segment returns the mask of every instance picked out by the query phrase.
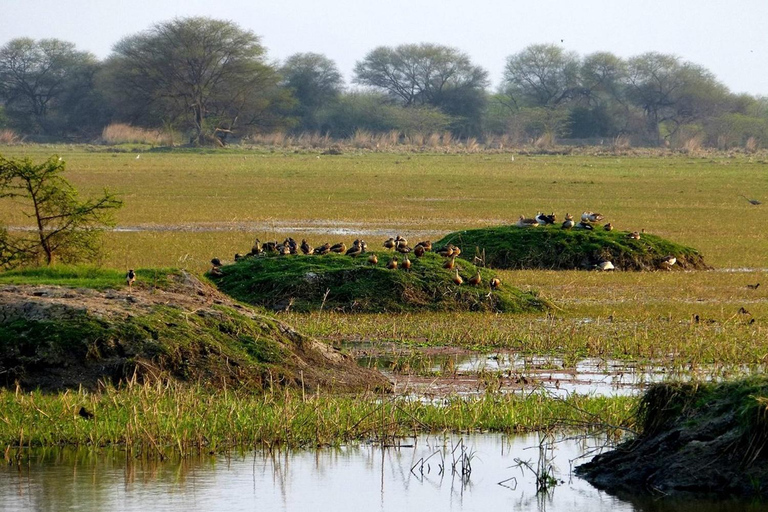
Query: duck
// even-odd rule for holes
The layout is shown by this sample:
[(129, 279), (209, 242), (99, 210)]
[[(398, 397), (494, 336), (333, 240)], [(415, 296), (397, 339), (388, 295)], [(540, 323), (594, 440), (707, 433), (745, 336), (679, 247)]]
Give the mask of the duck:
[(459, 273), (457, 268), (454, 275), (452, 278), (453, 282), (457, 285), (459, 285), (463, 284), (463, 280)]
[(368, 248), (368, 243), (361, 239), (360, 242), (361, 252), (363, 253), (367, 252)]
[(346, 252), (347, 251), (347, 247), (345, 243), (341, 242), (342, 243), (337, 243), (330, 247), (330, 251), (336, 253), (341, 254)]
[(374, 253), (372, 253), (368, 258), (367, 260), (369, 264), (374, 265), (374, 266), (378, 264), (378, 258), (376, 254)]
[(589, 215), (588, 220), (591, 222), (599, 222), (599, 221), (604, 219), (604, 217), (602, 214), (598, 213), (589, 212)]
[(575, 226), (579, 229), (589, 230), (593, 230), (595, 228), (587, 221), (582, 220)]
[(394, 249), (396, 245), (395, 238), (391, 237), (383, 243), (383, 247), (387, 249)]
[(416, 246), (421, 246), (423, 247), (425, 251), (431, 251), (432, 249), (432, 242), (429, 240), (425, 240), (427, 241), (422, 241), (418, 242)]
[(534, 227), (539, 226), (539, 224), (536, 219), (526, 218), (525, 217), (521, 215), (518, 220), (516, 224), (516, 226), (521, 227)]
[(408, 242), (406, 238), (402, 237), (399, 235), (397, 235), (394, 241), (396, 245), (407, 245)]
[(363, 250), (359, 240), (355, 240), (353, 244), (350, 248), (346, 250), (345, 254), (348, 256), (355, 257), (361, 254)]
[(280, 244), (277, 248), (279, 255), (283, 256), (293, 254), (289, 245), (284, 244)]
[(629, 233), (626, 236), (626, 238), (631, 239), (639, 240), (640, 238), (640, 233), (636, 231)]
[(416, 245), (414, 248), (414, 252), (415, 256), (420, 258), (424, 255), (426, 251), (425, 246), (420, 245)]
[(556, 215), (554, 212), (549, 215), (547, 215), (541, 212), (537, 212), (535, 219), (539, 225), (543, 225), (554, 224), (556, 220)]
[(447, 245), (441, 248), (436, 251), (440, 256), (446, 257), (450, 257), (453, 253), (454, 246), (451, 244), (447, 244)]
[(222, 263), (220, 259), (216, 257), (214, 257), (213, 259), (212, 257), (211, 263), (214, 268), (221, 267), (222, 265)]
[(272, 241), (274, 242), (265, 242), (262, 246), (262, 252), (268, 252), (273, 253), (277, 251), (277, 245), (278, 245), (276, 241)]
[(455, 246), (454, 245), (451, 254), (452, 257), (456, 257), (460, 255), (462, 251), (461, 250), (459, 247)]
[(411, 261), (406, 254), (402, 262), (402, 268), (407, 271), (409, 271), (412, 265)]
[(325, 243), (325, 244), (314, 249), (313, 254), (318, 255), (325, 255), (329, 253), (331, 247), (330, 243)]
[(396, 246), (395, 250), (400, 253), (405, 254), (412, 252), (412, 248), (405, 244), (400, 243)]
[(493, 291), (494, 290), (498, 289), (501, 285), (501, 280), (498, 278), (492, 278), (490, 282), (490, 287)]
[(478, 269), (477, 273), (468, 280), (468, 283), (474, 286), (476, 286), (480, 284), (482, 279), (481, 278), (480, 272)]
[(604, 271), (611, 271), (615, 270), (615, 266), (610, 261), (606, 260), (602, 260), (595, 265), (595, 270)]
[(308, 255), (313, 253), (314, 248), (310, 245), (308, 243), (306, 239), (302, 239), (302, 242), (300, 248), (303, 254)]
[(675, 256), (672, 255), (668, 255), (663, 258), (662, 259), (659, 264), (661, 268), (665, 269), (670, 270), (672, 266), (676, 264), (677, 260)]
[(450, 270), (454, 269), (455, 265), (455, 256), (452, 256), (452, 257), (444, 262), (443, 267), (449, 270)]
[(393, 270), (397, 269), (398, 265), (398, 261), (397, 256), (393, 256), (389, 262), (387, 264), (387, 269)]
[(237, 262), (238, 262), (244, 259), (244, 257), (242, 254), (238, 253), (237, 252), (234, 256), (234, 261)]
[(126, 280), (126, 283), (129, 288), (129, 291), (132, 287), (132, 285), (136, 280), (136, 274), (134, 270), (133, 269), (129, 269), (125, 276)]
[(562, 224), (562, 229), (572, 229), (575, 225), (572, 214), (566, 213), (564, 222)]
[(606, 224), (603, 227), (605, 231), (611, 231), (614, 229), (612, 224), (610, 222)]
[(581, 221), (584, 222), (590, 222), (590, 216), (594, 213), (586, 211), (582, 213), (581, 217)]
[(262, 247), (259, 239), (257, 238), (256, 238), (252, 247), (251, 252), (252, 255), (257, 255), (261, 254), (262, 250)]

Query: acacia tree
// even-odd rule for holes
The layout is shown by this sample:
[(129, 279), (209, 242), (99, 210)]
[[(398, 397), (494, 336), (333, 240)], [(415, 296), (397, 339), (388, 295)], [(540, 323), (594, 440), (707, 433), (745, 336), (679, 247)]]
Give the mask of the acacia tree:
[(315, 53), (297, 53), (287, 58), (280, 71), (283, 78), (283, 85), (291, 91), (298, 103), (296, 108), (301, 124), (301, 129), (317, 129), (317, 114), (320, 109), (328, 106), (337, 101), (343, 89), (344, 81), (335, 63), (330, 59), (323, 55)]
[(533, 107), (555, 107), (574, 97), (578, 92), (578, 78), (579, 60), (577, 54), (570, 52), (566, 52), (558, 46), (550, 44), (538, 44), (529, 46), (518, 53), (508, 57), (503, 76), (503, 89), (514, 101), (518, 107), (528, 106)]
[(485, 104), (485, 89), (488, 85), (488, 74), (483, 68), (473, 65), (468, 56), (455, 48), (439, 45), (423, 43), (402, 45), (394, 48), (381, 46), (373, 50), (361, 61), (356, 64), (354, 82), (386, 92), (391, 97), (404, 106), (430, 106), (438, 108), (447, 114), (462, 119), (465, 128), (479, 125), (479, 119)]
[(43, 261), (49, 266), (58, 258), (67, 263), (90, 259), (96, 256), (99, 250), (99, 234), (104, 228), (114, 225), (113, 212), (122, 205), (122, 201), (113, 194), (105, 190), (102, 196), (84, 201), (79, 200), (77, 190), (61, 175), (65, 167), (64, 161), (55, 156), (40, 164), (36, 164), (30, 159), (6, 159), (0, 155), (0, 197), (15, 201), (24, 215), (34, 223), (34, 230), (11, 233), (4, 228), (0, 228), (0, 264), (9, 267), (26, 263)]
[(143, 115), (150, 111), (167, 123), (183, 123), (193, 130), (193, 141), (201, 145), (209, 136), (232, 132), (238, 126), (258, 125), (266, 116), (270, 106), (286, 99), (279, 95), (277, 85), (279, 77), (275, 69), (266, 63), (266, 51), (253, 32), (244, 30), (232, 22), (202, 17), (176, 19), (155, 25), (147, 31), (126, 38), (117, 43), (109, 60), (106, 75), (114, 96), (123, 97), (123, 105)]
[(82, 99), (88, 97), (93, 88), (93, 77), (98, 67), (97, 59), (90, 53), (77, 51), (74, 44), (56, 39), (43, 39), (38, 41), (28, 38), (17, 38), (0, 47), (0, 99), (4, 103), (6, 112), (15, 126), (29, 133), (52, 133), (69, 128), (69, 117), (82, 106)]

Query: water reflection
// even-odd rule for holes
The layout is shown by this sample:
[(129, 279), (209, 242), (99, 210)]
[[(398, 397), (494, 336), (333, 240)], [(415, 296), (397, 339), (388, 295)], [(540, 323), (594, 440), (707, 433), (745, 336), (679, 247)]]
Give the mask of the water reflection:
[[(534, 435), (509, 438), (498, 435), (476, 435), (459, 438), (422, 437), (403, 441), (403, 447), (351, 446), (334, 449), (273, 454), (252, 453), (235, 456), (202, 457), (191, 460), (156, 463), (128, 458), (119, 450), (38, 450), (26, 455), (22, 464), (5, 466), (0, 474), (0, 509), (7, 511), (36, 510), (128, 511), (165, 510), (205, 511), (218, 510), (332, 510), (336, 511), (477, 510), (566, 510), (570, 512), (612, 510), (680, 510), (680, 502), (672, 507), (657, 501), (637, 501), (633, 504), (596, 490), (584, 481), (569, 474), (575, 459), (602, 446), (599, 439), (574, 439), (562, 442), (543, 452), (560, 483), (548, 493), (536, 493), (535, 474), (515, 466), (515, 460), (527, 461), (536, 469), (540, 451), (539, 437)], [(697, 512), (708, 510), (730, 510), (731, 504), (696, 504)], [(471, 472), (461, 474), (461, 447), (471, 467)]]

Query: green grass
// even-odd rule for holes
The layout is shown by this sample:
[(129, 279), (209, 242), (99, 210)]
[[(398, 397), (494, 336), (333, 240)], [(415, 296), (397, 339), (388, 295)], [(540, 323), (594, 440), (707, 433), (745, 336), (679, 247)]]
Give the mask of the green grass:
[[(87, 288), (99, 290), (122, 288), (126, 283), (126, 271), (90, 266), (76, 266), (57, 265), (49, 267), (33, 267), (0, 272), (0, 285), (46, 285), (63, 286), (73, 288)], [(170, 274), (177, 274), (179, 270), (169, 269), (143, 269), (136, 270), (143, 283), (153, 286), (161, 286), (167, 283), (167, 279)]]
[[(632, 428), (632, 413), (637, 399), (624, 397), (610, 398), (572, 395), (565, 399), (555, 399), (542, 394), (511, 395), (489, 394), (477, 399), (448, 398), (439, 404), (376, 395), (336, 396), (294, 393), (278, 391), (258, 395), (233, 391), (212, 393), (202, 388), (158, 385), (132, 385), (120, 390), (109, 387), (97, 393), (73, 393), (53, 395), (0, 390), (0, 446), (59, 446), (63, 445), (120, 446), (135, 455), (163, 456), (175, 453), (183, 456), (198, 452), (220, 452), (238, 448), (309, 447), (335, 446), (350, 442), (376, 440), (381, 441), (422, 432), (493, 432), (514, 433), (551, 429), (559, 426), (597, 428), (607, 425)], [(77, 415), (82, 406), (95, 415), (91, 421)]]
[[(352, 312), (399, 312), (425, 310), (442, 311), (474, 311), (519, 312), (545, 309), (548, 302), (537, 297), (535, 293), (525, 292), (508, 285), (492, 291), (488, 285), (495, 274), (489, 270), (479, 268), (465, 260), (457, 259), (456, 264), (465, 284), (458, 286), (451, 280), (455, 272), (443, 268), (444, 259), (433, 253), (427, 253), (421, 259), (411, 255), (412, 267), (409, 272), (402, 269), (390, 270), (385, 267), (393, 254), (379, 253), (379, 261), (375, 266), (368, 263), (365, 255), (355, 258), (343, 255), (307, 256), (301, 255), (252, 257), (222, 268), (223, 277), (211, 277), (221, 290), (241, 301), (269, 308), (311, 311), (322, 308)], [(482, 279), (481, 285), (473, 286), (466, 282), (479, 271)]]
[(452, 232), (437, 242), (437, 247), (451, 243), (483, 257), (487, 265), (495, 268), (516, 269), (589, 269), (603, 259), (611, 261), (618, 270), (658, 270), (660, 261), (666, 256), (671, 255), (677, 258), (676, 268), (691, 269), (703, 269), (707, 268), (699, 252), (695, 249), (678, 244), (650, 234), (642, 234), (640, 239), (628, 239), (626, 231), (605, 231), (599, 226), (592, 231), (574, 229), (565, 231), (558, 225), (530, 228), (523, 228), (512, 225)]

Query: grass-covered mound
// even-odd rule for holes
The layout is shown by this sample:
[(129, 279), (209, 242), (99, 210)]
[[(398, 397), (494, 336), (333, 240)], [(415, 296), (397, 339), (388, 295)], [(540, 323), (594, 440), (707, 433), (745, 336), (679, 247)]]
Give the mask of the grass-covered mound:
[(708, 268), (699, 252), (695, 249), (674, 243), (657, 236), (643, 233), (639, 240), (627, 238), (627, 231), (606, 231), (599, 227), (591, 231), (574, 229), (565, 230), (556, 225), (544, 227), (522, 228), (515, 226), (505, 226), (459, 231), (448, 234), (435, 245), (442, 246), (451, 243), (462, 248), (465, 254), (484, 255), (486, 264), (493, 268), (516, 269), (589, 269), (602, 260), (610, 260), (618, 270), (659, 270), (663, 258), (669, 255), (675, 256), (678, 262), (671, 268), (690, 269), (704, 269)]
[(638, 422), (642, 428), (639, 436), (618, 446), (615, 450), (596, 457), (590, 462), (577, 468), (577, 472), (597, 487), (619, 494), (690, 495), (725, 497), (732, 496), (753, 496), (768, 497), (768, 378), (762, 377), (717, 384), (659, 384), (651, 386), (642, 398), (638, 411)]
[[(412, 267), (409, 272), (400, 268), (392, 270), (385, 267), (393, 254), (378, 253), (379, 260), (377, 265), (368, 264), (367, 255), (354, 258), (342, 255), (308, 256), (300, 255), (251, 257), (221, 268), (223, 276), (210, 276), (222, 291), (241, 301), (274, 309), (305, 311), (328, 309), (351, 312), (402, 312), (420, 310), (445, 311), (479, 311), (520, 312), (547, 308), (547, 302), (533, 293), (525, 292), (503, 283), (499, 289), (491, 291), (489, 283), (495, 275), (493, 271), (478, 267), (467, 261), (456, 258), (456, 265), (465, 284), (457, 285), (453, 282), (454, 271), (442, 268), (445, 259), (434, 253), (426, 253), (421, 259), (411, 255)], [(467, 281), (479, 271), (483, 282), (476, 286), (470, 285)]]
[(17, 383), (24, 388), (58, 389), (96, 386), (101, 381), (114, 383), (135, 378), (139, 381), (170, 379), (215, 387), (261, 389), (273, 386), (303, 386), (310, 389), (319, 387), (343, 390), (386, 388), (389, 384), (380, 374), (360, 369), (354, 361), (324, 344), (302, 335), (268, 315), (240, 306), (185, 272), (137, 271), (137, 280), (131, 291), (124, 285), (122, 272), (90, 270), (94, 285), (104, 290), (87, 287), (88, 279), (76, 278), (78, 288), (24, 284), (24, 280), (41, 283), (43, 273), (50, 273), (49, 282), (71, 281), (78, 269), (63, 269), (58, 276), (55, 270), (29, 271), (25, 274), (2, 275), (0, 281), (15, 281), (14, 285), (0, 285), (0, 385), (13, 386)]

